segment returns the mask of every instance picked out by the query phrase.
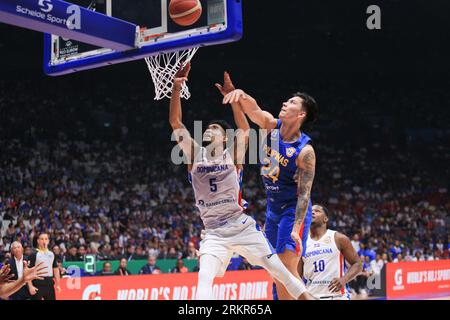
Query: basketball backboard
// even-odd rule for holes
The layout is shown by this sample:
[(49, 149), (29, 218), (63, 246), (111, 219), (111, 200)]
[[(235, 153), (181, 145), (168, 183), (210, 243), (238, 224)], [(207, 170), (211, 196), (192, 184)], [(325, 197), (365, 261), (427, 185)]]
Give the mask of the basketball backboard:
[(44, 53), (44, 69), (47, 75), (60, 75), (140, 59), (163, 52), (176, 51), (191, 48), (220, 44), (239, 40), (242, 36), (243, 29), (241, 0), (200, 0), (203, 10), (200, 19), (194, 24), (188, 27), (183, 27), (174, 23), (169, 15), (168, 9), (170, 0), (71, 0), (70, 2), (108, 16), (120, 19), (137, 25), (135, 49), (124, 51), (118, 51), (111, 49), (98, 47), (69, 39), (65, 39), (58, 35), (45, 34)]

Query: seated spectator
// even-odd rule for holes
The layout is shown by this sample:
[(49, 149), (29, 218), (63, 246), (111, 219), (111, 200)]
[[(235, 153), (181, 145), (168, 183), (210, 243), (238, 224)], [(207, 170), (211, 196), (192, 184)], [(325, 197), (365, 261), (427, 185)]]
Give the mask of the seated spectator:
[(125, 257), (128, 261), (134, 260), (138, 260), (138, 255), (136, 254), (136, 250), (134, 245), (130, 245), (128, 246), (127, 247), (127, 251)]
[(143, 266), (140, 270), (139, 274), (147, 275), (152, 274), (160, 274), (161, 272), (160, 268), (156, 265), (156, 263), (157, 261), (155, 256), (149, 256), (147, 262), (147, 264)]
[[(360, 243), (359, 246), (360, 248), (358, 252), (357, 250), (357, 252), (360, 257), (364, 257), (365, 255), (365, 251), (366, 253), (365, 248), (366, 250), (365, 243)], [(364, 260), (365, 259), (361, 260), (364, 261)]]
[(386, 262), (384, 261), (384, 257), (379, 254), (377, 254), (376, 259), (376, 265), (377, 271), (378, 269), (381, 273), (381, 271), (384, 266)]
[(165, 259), (169, 259), (168, 249), (167, 245), (162, 245), (158, 256), (158, 259), (162, 260)]
[(424, 252), (424, 256), (426, 261), (434, 261), (435, 259), (434, 255), (433, 254), (432, 250), (431, 250), (427, 248), (425, 248)]
[(369, 257), (369, 260), (372, 261), (376, 259), (376, 253), (374, 249), (370, 247), (367, 247), (364, 252), (364, 256), (367, 257)]
[(111, 250), (111, 246), (108, 244), (104, 244), (106, 245), (101, 246), (100, 245), (98, 257), (97, 255), (98, 260), (115, 260), (116, 258), (116, 257)]
[(120, 258), (120, 263), (119, 267), (114, 273), (115, 275), (126, 276), (131, 275), (131, 273), (127, 268), (128, 261), (126, 258), (122, 258), (121, 260)]
[(184, 266), (184, 261), (182, 259), (178, 259), (175, 268), (174, 267), (171, 271), (171, 273), (188, 273), (189, 271), (189, 269), (188, 268)]
[(390, 250), (390, 254), (391, 253), (393, 257), (397, 257), (399, 256), (397, 255), (402, 253), (402, 249), (400, 245), (400, 243), (397, 239), (395, 242), (395, 245), (391, 246)]
[(352, 238), (351, 243), (356, 252), (359, 252), (360, 248), (360, 241), (359, 236), (358, 234), (354, 234), (353, 239)]
[(394, 263), (403, 262), (403, 257), (401, 253), (398, 253), (396, 257), (393, 261)]
[(414, 258), (413, 257), (412, 261), (424, 261), (424, 258), (421, 251), (416, 251)]
[(82, 245), (80, 245), (77, 252), (78, 256), (78, 261), (85, 261), (85, 256), (87, 253), (86, 246)]
[(370, 256), (365, 256), (363, 262), (364, 260), (365, 269), (367, 273), (368, 278), (369, 277), (375, 273), (377, 273), (378, 269), (376, 264), (375, 259), (373, 260), (370, 259)]
[(101, 276), (108, 276), (116, 274), (112, 271), (112, 264), (109, 262), (104, 262), (103, 265), (102, 269), (99, 273), (98, 275)]
[(77, 247), (74, 245), (72, 245), (69, 249), (64, 258), (65, 261), (68, 262), (74, 262), (79, 261), (79, 257), (77, 253), (78, 251)]
[(27, 261), (32, 254), (32, 248), (29, 246), (24, 246), (24, 257)]
[(147, 257), (144, 252), (142, 246), (138, 246), (136, 247), (135, 256), (135, 260), (143, 260), (147, 259)]
[(62, 262), (64, 260), (64, 256), (61, 251), (60, 247), (58, 245), (54, 245), (56, 246), (53, 246), (52, 251), (54, 254), (55, 258), (57, 262)]
[(187, 259), (197, 259), (197, 250), (193, 242), (190, 242), (189, 241), (187, 250), (185, 251), (184, 258)]
[(179, 253), (178, 255), (177, 251), (175, 247), (170, 247), (169, 251), (168, 252), (166, 260), (167, 259), (179, 259)]

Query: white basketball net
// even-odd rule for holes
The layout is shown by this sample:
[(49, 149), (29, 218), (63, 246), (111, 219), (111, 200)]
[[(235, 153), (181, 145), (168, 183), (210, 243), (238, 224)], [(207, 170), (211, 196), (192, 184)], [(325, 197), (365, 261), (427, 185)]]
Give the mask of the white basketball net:
[[(196, 47), (185, 50), (167, 53), (160, 53), (156, 55), (145, 58), (149, 70), (155, 87), (155, 100), (160, 100), (164, 98), (171, 98), (174, 77), (180, 68), (181, 64), (184, 67), (193, 57), (199, 48)], [(185, 99), (189, 99), (191, 95), (188, 86), (184, 82), (181, 91), (181, 97)]]

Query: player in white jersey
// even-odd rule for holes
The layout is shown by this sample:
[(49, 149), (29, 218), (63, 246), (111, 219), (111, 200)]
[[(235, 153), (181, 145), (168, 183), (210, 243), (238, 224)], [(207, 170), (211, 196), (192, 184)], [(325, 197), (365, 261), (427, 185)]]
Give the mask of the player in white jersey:
[[(312, 208), (312, 221), (310, 229), (310, 233), (305, 250), (305, 254), (300, 261), (299, 266), (299, 274), (305, 279), (308, 292), (320, 299), (345, 300), (350, 300), (350, 295), (347, 284), (357, 276), (362, 270), (362, 262), (347, 236), (327, 228), (328, 216), (328, 210), (321, 205), (314, 205)], [(345, 269), (349, 266), (348, 270)]]
[[(240, 172), (246, 151), (249, 131), (249, 125), (238, 103), (232, 105), (234, 117), (239, 130), (232, 142), (228, 143), (226, 127), (223, 121), (217, 121), (209, 125), (203, 136), (202, 147), (192, 138), (182, 122), (182, 117), (180, 93), (181, 86), (187, 79), (191, 67), (188, 63), (185, 68), (181, 69), (174, 78), (174, 84), (170, 106), (170, 123), (179, 146), (182, 150), (186, 159), (195, 196), (196, 204), (200, 211), (200, 216), (205, 226), (205, 235), (200, 244), (200, 268), (199, 272), (196, 299), (201, 300), (213, 299), (213, 284), (214, 278), (223, 276), (234, 252), (244, 256), (251, 264), (262, 266), (276, 279), (285, 285), (292, 296), (301, 299), (312, 299), (303, 282), (292, 275), (283, 264), (253, 218), (245, 214), (241, 205), (240, 190)], [(225, 73), (223, 86), (215, 84), (223, 95), (234, 89), (229, 76)]]

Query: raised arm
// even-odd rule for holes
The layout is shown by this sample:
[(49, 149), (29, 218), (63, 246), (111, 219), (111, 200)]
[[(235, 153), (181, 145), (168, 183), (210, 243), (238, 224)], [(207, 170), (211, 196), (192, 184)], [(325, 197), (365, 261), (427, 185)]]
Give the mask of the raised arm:
[(310, 196), (315, 173), (315, 169), (316, 159), (314, 150), (311, 145), (306, 145), (300, 153), (296, 161), (297, 165), (297, 196), (298, 198), (295, 213), (295, 221), (291, 236), (300, 249), (300, 254), (302, 251), (302, 240), (300, 237), (300, 233), (308, 208), (310, 201)]
[(261, 129), (265, 129), (270, 130), (276, 128), (277, 123), (277, 119), (274, 118), (273, 115), (268, 112), (261, 109), (255, 99), (240, 89), (236, 89), (225, 96), (223, 102), (224, 104), (231, 103), (237, 103), (239, 102), (241, 106), (244, 113), (249, 117), (251, 121), (258, 125)]
[(329, 286), (329, 290), (332, 292), (338, 292), (344, 288), (346, 284), (355, 278), (361, 272), (363, 268), (362, 261), (353, 247), (348, 237), (340, 233), (336, 232), (335, 235), (335, 241), (339, 250), (343, 255), (345, 259), (350, 265), (350, 267), (346, 273), (340, 278), (336, 278), (332, 280)]
[(174, 78), (174, 83), (173, 87), (172, 96), (170, 102), (169, 121), (178, 144), (182, 150), (188, 162), (189, 169), (192, 163), (194, 155), (199, 146), (192, 138), (189, 132), (186, 128), (182, 121), (181, 92), (182, 85), (186, 80), (187, 82), (190, 69), (190, 62), (184, 68), (180, 69)]
[[(234, 153), (234, 162), (238, 168), (242, 168), (244, 161), (247, 148), (248, 144), (250, 127), (246, 117), (239, 102), (232, 102), (231, 105), (233, 113), (235, 123), (238, 129), (236, 134), (236, 138), (233, 145)], [(235, 89), (228, 72), (224, 72), (224, 82), (223, 86), (217, 83), (215, 85), (224, 97), (230, 92), (234, 91)]]

